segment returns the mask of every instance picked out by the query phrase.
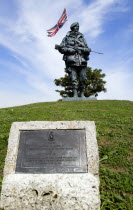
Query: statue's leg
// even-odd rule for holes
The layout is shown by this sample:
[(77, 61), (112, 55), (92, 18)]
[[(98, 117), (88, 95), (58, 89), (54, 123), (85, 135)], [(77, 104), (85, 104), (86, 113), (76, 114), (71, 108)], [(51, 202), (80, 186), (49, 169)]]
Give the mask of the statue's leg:
[(78, 87), (77, 74), (77, 72), (75, 67), (71, 67), (71, 69), (70, 78), (72, 83), (74, 96), (75, 97), (79, 96), (78, 95), (77, 91)]
[(82, 69), (81, 69), (79, 74), (80, 88), (80, 97), (84, 97), (84, 90), (86, 86), (86, 69), (87, 71), (86, 67), (82, 67)]

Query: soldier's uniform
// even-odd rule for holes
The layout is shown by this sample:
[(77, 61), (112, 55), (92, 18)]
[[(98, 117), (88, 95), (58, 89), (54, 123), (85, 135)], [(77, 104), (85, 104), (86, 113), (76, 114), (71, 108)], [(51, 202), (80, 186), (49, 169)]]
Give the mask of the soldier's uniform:
[[(60, 45), (60, 50), (59, 48), (60, 53), (64, 54), (63, 59), (65, 61), (66, 67), (66, 72), (68, 73), (71, 80), (72, 81), (73, 89), (78, 90), (76, 89), (83, 89), (85, 84), (86, 76), (87, 60), (89, 60), (89, 56), (91, 49), (89, 48), (88, 47), (86, 42), (82, 33), (78, 32), (76, 32), (72, 30), (73, 31), (69, 31), (65, 37), (63, 39)], [(71, 29), (79, 23), (76, 22), (71, 25)], [(79, 85), (78, 82), (78, 78), (79, 80)], [(80, 85), (80, 88), (79, 87)]]

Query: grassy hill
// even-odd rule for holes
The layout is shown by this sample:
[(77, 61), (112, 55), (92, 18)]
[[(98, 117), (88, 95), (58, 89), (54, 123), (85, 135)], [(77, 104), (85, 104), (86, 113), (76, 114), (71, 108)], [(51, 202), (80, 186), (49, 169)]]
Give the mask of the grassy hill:
[(131, 210), (133, 206), (133, 196), (132, 198), (133, 182), (132, 176), (133, 168), (133, 110), (133, 102), (127, 101), (97, 101), (63, 102), (60, 101), (56, 102), (52, 102), (32, 104), (23, 106), (8, 108), (0, 109), (0, 183), (2, 180), (3, 170), (7, 147), (8, 142), (7, 141), (10, 129), (12, 122), (17, 121), (63, 121), (84, 120), (95, 121), (96, 125), (98, 145), (99, 145), (100, 163), (100, 178), (101, 184), (100, 188), (102, 205), (101, 203), (101, 210)]

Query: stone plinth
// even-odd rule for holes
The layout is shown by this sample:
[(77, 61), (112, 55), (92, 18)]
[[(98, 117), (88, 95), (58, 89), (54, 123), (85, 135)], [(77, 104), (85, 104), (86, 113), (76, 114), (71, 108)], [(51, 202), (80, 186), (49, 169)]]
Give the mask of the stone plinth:
[[(9, 137), (8, 145), (8, 149), (6, 158), (4, 170), (4, 177), (2, 186), (1, 201), (1, 208), (8, 210), (47, 210), (100, 210), (99, 184), (99, 178), (98, 174), (99, 170), (98, 157), (98, 148), (96, 139), (96, 135), (95, 126), (94, 122), (84, 121), (72, 121), (52, 122), (44, 121), (39, 122), (16, 122), (12, 125)], [(43, 174), (20, 173), (16, 173), (16, 166), (18, 151), (20, 136), (20, 131), (37, 130), (44, 130), (47, 129), (51, 129), (56, 130), (60, 129), (73, 130), (85, 130), (87, 165), (87, 173), (48, 173)]]
[(68, 97), (62, 98), (62, 101), (84, 101), (93, 100), (97, 100), (97, 97), (93, 96), (89, 96), (91, 97)]

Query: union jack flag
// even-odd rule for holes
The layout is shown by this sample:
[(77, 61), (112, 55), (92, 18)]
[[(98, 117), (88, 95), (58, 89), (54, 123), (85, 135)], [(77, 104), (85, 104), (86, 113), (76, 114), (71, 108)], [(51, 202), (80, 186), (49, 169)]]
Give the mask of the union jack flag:
[(67, 20), (67, 17), (66, 10), (65, 8), (59, 20), (56, 25), (52, 28), (48, 30), (47, 29), (47, 33), (48, 37), (52, 37), (53, 36), (57, 33), (60, 28), (62, 28), (62, 27)]

